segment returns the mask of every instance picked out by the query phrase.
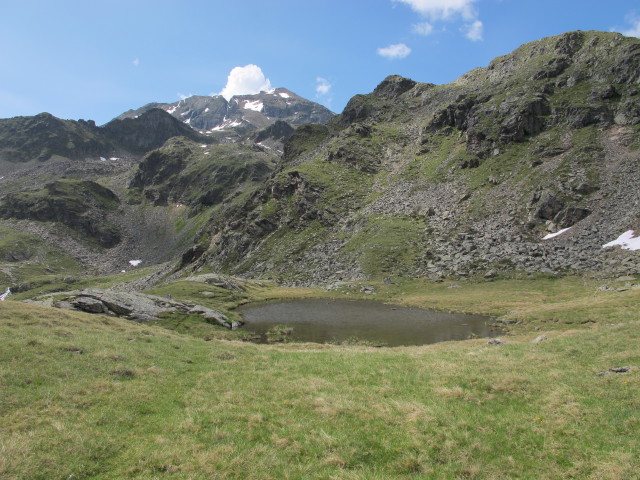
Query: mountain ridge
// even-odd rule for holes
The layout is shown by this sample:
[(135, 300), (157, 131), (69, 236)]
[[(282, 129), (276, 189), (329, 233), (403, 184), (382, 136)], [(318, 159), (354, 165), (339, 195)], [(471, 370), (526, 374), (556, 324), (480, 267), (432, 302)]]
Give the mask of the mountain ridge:
[(234, 131), (244, 133), (269, 126), (279, 120), (295, 125), (307, 123), (324, 123), (335, 115), (324, 106), (303, 98), (285, 88), (276, 88), (255, 94), (245, 94), (235, 95), (227, 101), (222, 95), (202, 96), (191, 96), (172, 103), (151, 103), (137, 109), (126, 111), (115, 119), (134, 118), (152, 108), (160, 108), (204, 134), (225, 131)]

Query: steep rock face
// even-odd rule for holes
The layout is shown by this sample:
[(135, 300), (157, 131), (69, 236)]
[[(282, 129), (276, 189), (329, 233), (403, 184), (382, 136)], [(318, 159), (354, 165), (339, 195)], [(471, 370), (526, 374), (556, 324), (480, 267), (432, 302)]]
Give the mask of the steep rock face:
[(261, 130), (259, 130), (249, 134), (248, 139), (261, 146), (267, 149), (281, 153), (283, 152), (285, 144), (293, 134), (295, 130), (292, 125), (282, 120), (278, 120), (273, 124)]
[[(291, 283), (311, 283), (360, 278), (382, 278), (390, 275), (445, 276), (483, 275), (488, 271), (640, 273), (637, 253), (600, 247), (628, 229), (637, 228), (640, 216), (633, 193), (640, 187), (640, 173), (637, 168), (640, 141), (640, 40), (602, 32), (572, 32), (525, 45), (447, 85), (422, 84), (396, 76), (387, 77), (371, 94), (354, 96), (341, 114), (323, 126), (301, 126), (285, 145), (283, 162), (269, 182), (242, 205), (210, 221), (211, 248), (198, 262), (238, 274), (272, 276)], [(570, 230), (546, 241), (543, 236), (571, 226)]]

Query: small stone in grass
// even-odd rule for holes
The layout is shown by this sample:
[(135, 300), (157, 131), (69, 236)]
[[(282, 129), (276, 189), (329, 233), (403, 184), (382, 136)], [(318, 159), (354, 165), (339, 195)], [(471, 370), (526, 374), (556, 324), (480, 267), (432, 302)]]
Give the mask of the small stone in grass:
[(597, 376), (601, 376), (608, 375), (616, 373), (626, 373), (631, 370), (632, 367), (626, 366), (622, 367), (616, 367), (612, 368), (609, 370), (596, 373)]

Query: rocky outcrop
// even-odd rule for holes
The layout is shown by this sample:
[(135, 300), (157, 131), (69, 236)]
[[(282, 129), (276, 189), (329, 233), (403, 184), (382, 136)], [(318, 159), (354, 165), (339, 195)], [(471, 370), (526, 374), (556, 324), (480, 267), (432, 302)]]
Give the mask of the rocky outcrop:
[(385, 99), (392, 99), (397, 97), (416, 86), (417, 82), (407, 78), (397, 75), (391, 75), (386, 78), (374, 89), (373, 94)]
[(115, 119), (100, 128), (101, 134), (105, 136), (125, 150), (131, 152), (139, 154), (161, 147), (166, 141), (173, 137), (183, 137), (200, 142), (210, 142), (206, 138), (184, 123), (176, 119), (162, 109), (154, 108), (135, 118)]
[(200, 315), (208, 322), (222, 326), (229, 329), (236, 329), (242, 324), (229, 319), (223, 314), (207, 307), (175, 301), (169, 298), (135, 292), (122, 292), (110, 290), (93, 289), (81, 290), (83, 291), (68, 292), (65, 298), (56, 300), (52, 305), (61, 308), (78, 310), (90, 313), (112, 315), (139, 322), (157, 320), (161, 314), (179, 312)]

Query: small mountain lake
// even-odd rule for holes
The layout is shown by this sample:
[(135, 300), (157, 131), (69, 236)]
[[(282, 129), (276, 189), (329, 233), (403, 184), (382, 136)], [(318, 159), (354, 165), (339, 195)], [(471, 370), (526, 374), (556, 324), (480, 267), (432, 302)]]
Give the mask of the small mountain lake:
[(453, 340), (463, 340), (474, 336), (483, 337), (494, 337), (501, 333), (488, 325), (489, 317), (478, 315), (455, 314), (438, 312), (417, 308), (395, 306), (367, 300), (347, 300), (306, 299), (302, 300), (270, 302), (243, 306), (238, 309), (245, 323), (244, 328), (259, 335), (265, 342), (267, 332), (277, 326), (284, 326), (291, 331), (290, 338), (296, 341), (321, 343), (344, 342), (352, 338), (390, 346), (421, 345)]

